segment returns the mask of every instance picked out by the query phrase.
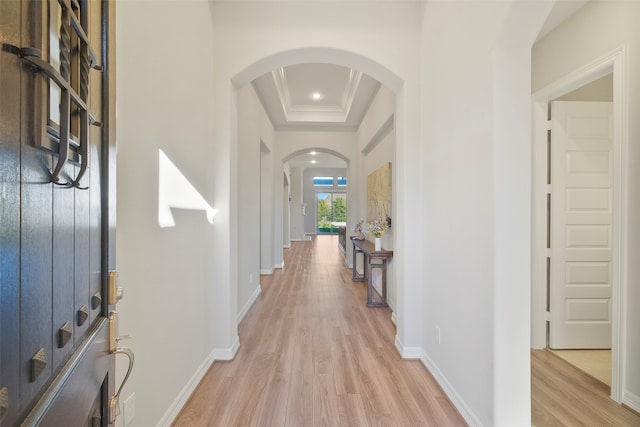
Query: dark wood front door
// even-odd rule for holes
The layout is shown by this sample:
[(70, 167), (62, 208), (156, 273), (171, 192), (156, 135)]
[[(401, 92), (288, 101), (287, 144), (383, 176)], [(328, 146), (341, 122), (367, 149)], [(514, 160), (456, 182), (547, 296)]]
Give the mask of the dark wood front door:
[(110, 398), (115, 394), (113, 341), (110, 337), (109, 318), (116, 300), (109, 292), (109, 272), (115, 268), (114, 233), (113, 227), (115, 152), (113, 138), (113, 79), (111, 74), (113, 2), (97, 0), (0, 0), (0, 11), (0, 220), (0, 426), (28, 425), (65, 426), (108, 426)]

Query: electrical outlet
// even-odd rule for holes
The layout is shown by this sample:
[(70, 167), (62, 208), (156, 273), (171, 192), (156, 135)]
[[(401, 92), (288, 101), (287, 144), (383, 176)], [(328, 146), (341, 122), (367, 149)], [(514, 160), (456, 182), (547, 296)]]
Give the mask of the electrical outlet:
[(125, 426), (129, 425), (135, 416), (136, 412), (135, 391), (125, 400), (124, 405), (124, 424)]
[(435, 331), (435, 339), (437, 344), (441, 344), (441, 330), (439, 326), (437, 325), (436, 324)]

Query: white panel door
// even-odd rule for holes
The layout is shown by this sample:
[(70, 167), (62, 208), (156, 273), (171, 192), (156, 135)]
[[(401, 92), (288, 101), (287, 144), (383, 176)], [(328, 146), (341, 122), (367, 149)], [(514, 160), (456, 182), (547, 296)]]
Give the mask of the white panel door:
[(550, 347), (555, 349), (588, 348), (611, 348), (612, 251), (613, 119), (613, 108), (610, 102), (570, 102), (556, 101), (551, 104), (552, 121), (551, 126), (551, 186), (552, 190), (551, 205), (550, 339)]

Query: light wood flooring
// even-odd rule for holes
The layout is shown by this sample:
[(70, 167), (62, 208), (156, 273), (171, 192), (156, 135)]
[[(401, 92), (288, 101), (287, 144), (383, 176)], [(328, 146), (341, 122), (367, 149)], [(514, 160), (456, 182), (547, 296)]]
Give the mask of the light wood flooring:
[(532, 364), (532, 425), (537, 427), (554, 426), (603, 426), (636, 427), (640, 426), (640, 416), (609, 398), (609, 386), (582, 371), (548, 350), (532, 350), (531, 354)]
[(589, 374), (609, 386), (611, 386), (611, 350), (602, 350), (596, 349), (594, 350), (550, 350), (556, 355), (583, 371)]
[[(309, 242), (293, 242), (291, 248), (285, 251), (285, 270), (261, 278), (263, 293), (239, 327), (241, 347), (234, 361), (214, 363), (175, 422), (173, 426), (297, 426), (457, 426), (466, 424), (420, 361), (401, 360), (394, 346), (395, 328), (390, 319), (390, 309), (367, 309), (365, 283), (351, 281), (351, 271), (344, 267), (344, 257), (338, 252), (336, 236), (320, 236)], [(622, 407), (611, 400), (606, 386), (548, 351), (535, 349), (532, 354), (532, 424), (537, 427), (558, 426), (640, 426), (640, 416)]]
[(389, 309), (367, 308), (365, 283), (351, 281), (351, 271), (344, 266), (344, 256), (337, 250), (337, 236), (319, 236), (311, 242), (293, 242), (291, 249), (285, 250), (285, 269), (270, 276), (261, 276), (262, 295), (239, 326), (241, 348), (232, 362), (215, 362), (173, 424), (179, 426), (456, 426), (465, 425), (464, 421), (425, 367), (418, 360), (402, 360), (394, 346), (395, 330)]

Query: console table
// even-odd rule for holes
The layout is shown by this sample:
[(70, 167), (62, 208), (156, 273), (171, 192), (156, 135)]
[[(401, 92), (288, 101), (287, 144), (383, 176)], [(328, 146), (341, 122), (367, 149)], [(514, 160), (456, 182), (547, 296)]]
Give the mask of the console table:
[[(351, 237), (353, 248), (353, 281), (367, 281), (367, 307), (387, 307), (387, 285), (386, 281), (387, 271), (387, 264), (393, 255), (393, 251), (384, 250), (376, 251), (374, 244), (366, 240), (357, 240)], [(379, 301), (374, 301), (374, 293), (377, 294), (372, 282), (372, 272), (374, 268), (381, 269), (381, 286), (382, 294)], [(357, 254), (363, 253), (363, 258), (364, 270), (363, 274), (359, 274), (357, 270)], [(373, 263), (373, 260), (382, 261)]]

